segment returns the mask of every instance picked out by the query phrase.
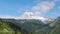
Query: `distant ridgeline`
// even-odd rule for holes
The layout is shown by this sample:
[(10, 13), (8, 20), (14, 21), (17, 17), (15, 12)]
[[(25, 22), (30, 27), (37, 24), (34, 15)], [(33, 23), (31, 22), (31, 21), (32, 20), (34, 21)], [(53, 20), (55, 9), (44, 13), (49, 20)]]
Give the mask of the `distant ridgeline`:
[(60, 34), (60, 17), (59, 17), (50, 23), (44, 24), (41, 20), (31, 19), (22, 19), (18, 20), (14, 19), (2, 19), (2, 21), (6, 22), (8, 24), (13, 25), (11, 26), (17, 28), (15, 29), (20, 29), (22, 34)]

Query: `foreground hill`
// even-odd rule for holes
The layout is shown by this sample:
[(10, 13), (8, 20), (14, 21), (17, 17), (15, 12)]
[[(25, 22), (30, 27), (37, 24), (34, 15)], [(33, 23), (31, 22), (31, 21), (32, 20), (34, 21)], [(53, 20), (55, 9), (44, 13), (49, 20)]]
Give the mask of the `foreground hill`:
[(58, 17), (54, 22), (53, 27), (50, 33), (51, 34), (60, 34), (60, 17)]
[[(0, 34), (15, 34), (15, 31), (13, 27), (8, 24), (6, 24), (8, 23), (1, 20), (3, 19), (0, 19)], [(20, 32), (19, 30), (17, 34), (20, 34)]]
[(7, 24), (0, 19), (0, 34), (9, 34), (7, 33), (12, 34), (12, 32), (14, 32), (13, 28), (12, 28)]

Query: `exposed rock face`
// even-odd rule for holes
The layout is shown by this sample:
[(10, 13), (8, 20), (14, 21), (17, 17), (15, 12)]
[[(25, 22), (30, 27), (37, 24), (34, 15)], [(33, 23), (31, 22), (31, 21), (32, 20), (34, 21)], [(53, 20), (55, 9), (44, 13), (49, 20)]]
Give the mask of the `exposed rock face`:
[(2, 29), (4, 30), (0, 31), (1, 32), (10, 32), (6, 29)]

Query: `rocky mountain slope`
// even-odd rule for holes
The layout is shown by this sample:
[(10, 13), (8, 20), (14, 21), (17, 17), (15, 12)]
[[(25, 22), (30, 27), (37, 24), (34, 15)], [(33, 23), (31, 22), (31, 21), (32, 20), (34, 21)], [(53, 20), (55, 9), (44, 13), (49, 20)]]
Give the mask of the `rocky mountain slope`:
[[(45, 24), (40, 20), (32, 19), (29, 20), (27, 19), (28, 20), (24, 19), (17, 20), (15, 19), (1, 19), (4, 20), (2, 22), (6, 21), (4, 22), (8, 22), (11, 23), (11, 22), (15, 24), (22, 29), (23, 29), (24, 32), (21, 33), (26, 34), (60, 34), (60, 17), (56, 18), (54, 21), (50, 22), (49, 20), (49, 23)], [(0, 31), (10, 32), (9, 31), (11, 30), (9, 25), (9, 28), (7, 27), (8, 25), (4, 28), (2, 29), (4, 30), (1, 30), (2, 28), (0, 28)], [(1, 21), (0, 19), (0, 27), (1, 27), (1, 23), (2, 24)], [(3, 27), (4, 26), (2, 26), (2, 27)], [(6, 28), (7, 28), (7, 29), (6, 30)], [(12, 31), (13, 31), (13, 30), (12, 29)]]

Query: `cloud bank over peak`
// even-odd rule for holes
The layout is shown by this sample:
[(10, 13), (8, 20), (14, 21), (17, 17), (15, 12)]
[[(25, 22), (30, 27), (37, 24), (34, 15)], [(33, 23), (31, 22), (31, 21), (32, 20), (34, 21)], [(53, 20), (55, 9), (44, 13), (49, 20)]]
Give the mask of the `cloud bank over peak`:
[(21, 15), (17, 18), (20, 19), (18, 18), (24, 19), (43, 19), (45, 18), (40, 16), (43, 14), (48, 13), (49, 10), (53, 9), (54, 5), (55, 7), (55, 2), (51, 1), (52, 2), (44, 1), (43, 2), (35, 3), (37, 4), (31, 7), (33, 8), (30, 8), (31, 10), (26, 9), (29, 11), (24, 10), (27, 12), (25, 12)]
[(17, 18), (15, 19), (45, 19), (43, 17), (34, 15), (34, 13), (32, 12), (26, 12)]

